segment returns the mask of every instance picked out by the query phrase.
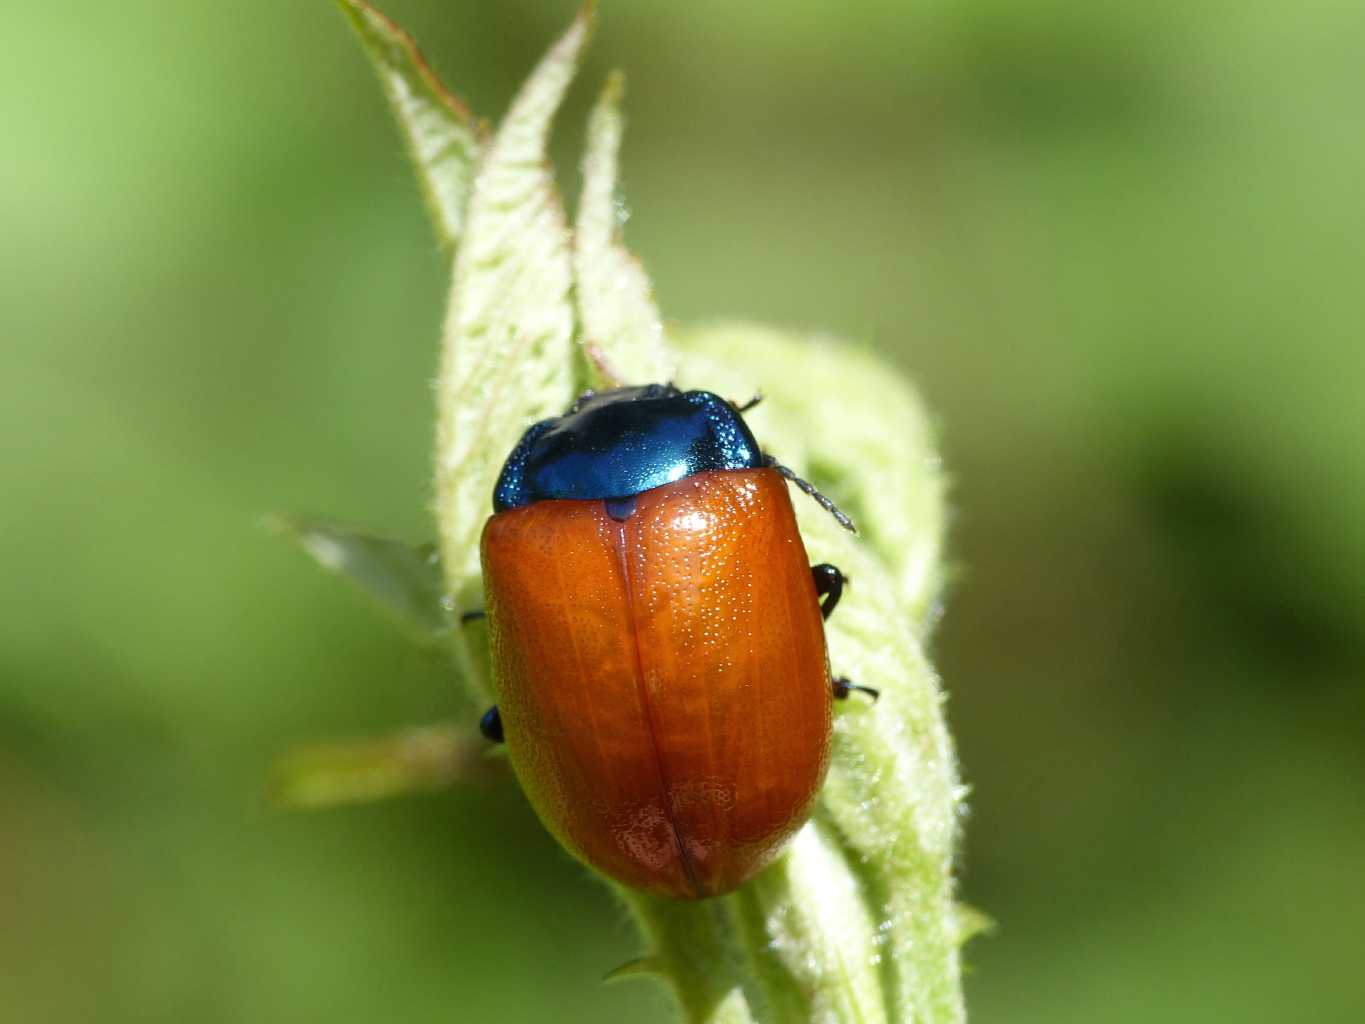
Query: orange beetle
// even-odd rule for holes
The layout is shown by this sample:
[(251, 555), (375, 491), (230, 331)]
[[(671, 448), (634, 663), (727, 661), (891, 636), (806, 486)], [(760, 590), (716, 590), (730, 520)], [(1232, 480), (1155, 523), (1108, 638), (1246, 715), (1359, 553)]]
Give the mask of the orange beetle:
[(808, 817), (828, 767), (832, 698), (862, 688), (830, 676), (822, 621), (841, 597), (843, 576), (833, 565), (809, 566), (786, 487), (790, 478), (852, 528), (828, 500), (760, 451), (738, 408), (707, 392), (653, 385), (585, 395), (564, 415), (529, 428), (502, 470), (481, 548), (497, 700), (481, 722), (485, 736), (506, 742), (518, 779), (545, 826), (576, 857), (622, 884), (676, 898), (698, 899), (730, 892), (771, 862)]

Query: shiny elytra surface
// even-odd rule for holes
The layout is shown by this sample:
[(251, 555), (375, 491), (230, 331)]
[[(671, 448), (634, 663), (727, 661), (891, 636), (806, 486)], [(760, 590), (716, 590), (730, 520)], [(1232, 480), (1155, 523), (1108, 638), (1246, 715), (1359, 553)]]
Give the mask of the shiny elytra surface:
[(766, 865), (806, 820), (827, 768), (831, 723), (831, 689), (818, 599), (784, 480), (772, 469), (707, 471), (639, 494), (634, 514), (618, 522), (600, 500), (551, 500), (496, 514), (484, 528), (482, 555), (498, 700), (512, 764), (528, 797), (547, 828), (576, 856), (620, 883), (677, 898), (700, 898), (730, 891)]

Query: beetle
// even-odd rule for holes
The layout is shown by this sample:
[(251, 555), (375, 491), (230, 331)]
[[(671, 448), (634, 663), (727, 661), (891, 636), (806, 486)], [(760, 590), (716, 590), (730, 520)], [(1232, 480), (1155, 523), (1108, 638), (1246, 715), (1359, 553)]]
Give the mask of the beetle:
[(492, 514), (481, 535), (481, 556), (497, 703), (480, 722), (488, 739), (506, 742), (515, 774), (545, 827), (577, 858), (622, 884), (679, 899), (699, 899), (730, 892), (771, 862), (809, 816), (829, 763), (832, 698), (867, 689), (830, 675), (823, 624), (840, 599), (846, 579), (832, 564), (809, 565), (786, 485), (790, 479), (852, 530), (852, 522), (818, 491), (761, 451), (738, 406), (711, 393), (657, 384), (584, 393), (565, 414), (530, 426), (505, 462), (495, 488)]

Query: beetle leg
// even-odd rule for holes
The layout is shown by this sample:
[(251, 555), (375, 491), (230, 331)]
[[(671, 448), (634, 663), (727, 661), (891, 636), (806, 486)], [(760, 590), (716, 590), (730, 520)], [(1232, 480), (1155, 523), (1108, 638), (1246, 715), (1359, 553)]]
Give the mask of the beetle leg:
[(821, 601), (821, 609), (822, 617), (827, 620), (841, 599), (844, 586), (848, 581), (840, 569), (831, 564), (821, 563), (811, 567), (817, 594)]
[(503, 726), (498, 708), (495, 704), (489, 708), (481, 718), (479, 725), (480, 731), (485, 738), (496, 743), (504, 742)]
[(845, 677), (840, 676), (832, 679), (832, 691), (835, 699), (847, 699), (854, 690), (858, 691), (869, 695), (874, 703), (879, 697), (881, 692), (872, 688), (852, 683)]
[(483, 620), (486, 616), (486, 611), (482, 610), (464, 611), (460, 616), (460, 621), (461, 625), (466, 625), (472, 622)]
[(761, 403), (764, 397), (760, 391), (747, 401), (741, 404), (733, 401), (729, 403), (735, 411), (742, 414), (752, 409)]

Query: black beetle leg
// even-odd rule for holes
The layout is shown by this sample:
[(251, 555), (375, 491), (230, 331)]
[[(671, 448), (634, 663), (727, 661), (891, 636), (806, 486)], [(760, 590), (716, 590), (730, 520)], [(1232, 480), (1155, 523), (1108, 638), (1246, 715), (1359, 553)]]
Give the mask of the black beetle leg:
[(835, 699), (847, 699), (853, 690), (867, 694), (874, 702), (880, 697), (880, 691), (872, 688), (852, 683), (845, 677), (840, 676), (832, 679), (832, 691)]
[(841, 598), (847, 578), (836, 566), (826, 563), (813, 565), (811, 569), (818, 597), (823, 599), (821, 603), (821, 611), (823, 619), (828, 619)]
[(496, 743), (502, 743), (504, 739), (503, 726), (498, 708), (495, 704), (487, 710), (482, 717), (479, 724), (480, 731), (485, 738)]
[(742, 403), (730, 402), (731, 406), (739, 413), (744, 413), (752, 409), (761, 403), (764, 397), (761, 392), (756, 394), (746, 402)]
[(460, 616), (460, 621), (461, 625), (466, 625), (472, 622), (483, 620), (486, 616), (486, 612), (483, 610), (464, 611)]

